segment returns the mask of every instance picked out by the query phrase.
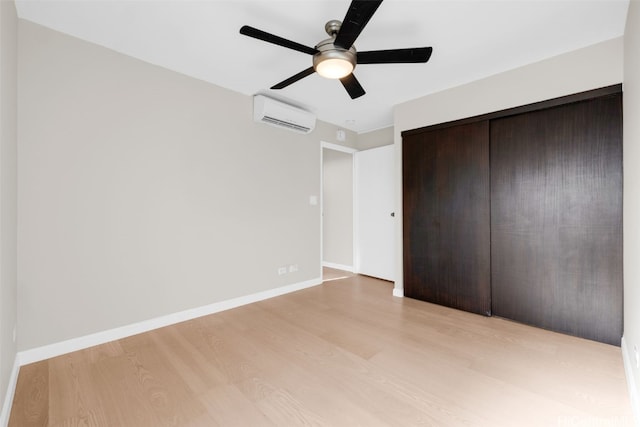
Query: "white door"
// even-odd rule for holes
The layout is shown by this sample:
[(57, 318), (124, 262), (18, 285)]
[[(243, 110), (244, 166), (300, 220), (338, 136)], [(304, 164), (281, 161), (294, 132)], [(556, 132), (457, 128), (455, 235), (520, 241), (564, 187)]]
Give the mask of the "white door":
[(394, 162), (395, 150), (393, 145), (381, 147), (355, 153), (356, 171), (356, 272), (391, 281), (395, 281), (395, 223), (398, 219), (394, 215)]

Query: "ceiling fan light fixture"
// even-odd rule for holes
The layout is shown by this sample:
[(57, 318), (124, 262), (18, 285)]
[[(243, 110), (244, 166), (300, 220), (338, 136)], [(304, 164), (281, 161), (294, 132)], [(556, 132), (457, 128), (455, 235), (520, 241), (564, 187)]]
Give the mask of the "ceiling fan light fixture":
[(351, 74), (354, 68), (353, 64), (349, 61), (341, 58), (328, 58), (319, 62), (315, 67), (316, 72), (323, 77), (331, 79), (339, 79)]
[(337, 47), (333, 44), (334, 39), (332, 38), (323, 41), (316, 46), (318, 52), (313, 57), (313, 67), (316, 72), (323, 77), (331, 79), (340, 79), (345, 77), (352, 73), (356, 65), (356, 60), (357, 56), (354, 46), (349, 49), (344, 49)]

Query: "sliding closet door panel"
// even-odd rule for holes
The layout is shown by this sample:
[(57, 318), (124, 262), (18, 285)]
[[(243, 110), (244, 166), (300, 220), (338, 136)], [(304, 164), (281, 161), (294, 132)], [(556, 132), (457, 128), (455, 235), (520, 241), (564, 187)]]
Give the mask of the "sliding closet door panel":
[(622, 120), (621, 95), (615, 95), (491, 121), (491, 207), (492, 309), (494, 314), (544, 328), (618, 345), (622, 334)]
[(490, 245), (489, 156), (489, 127), (487, 121), (427, 131), (403, 137), (403, 190), (404, 292), (406, 296), (490, 316)]

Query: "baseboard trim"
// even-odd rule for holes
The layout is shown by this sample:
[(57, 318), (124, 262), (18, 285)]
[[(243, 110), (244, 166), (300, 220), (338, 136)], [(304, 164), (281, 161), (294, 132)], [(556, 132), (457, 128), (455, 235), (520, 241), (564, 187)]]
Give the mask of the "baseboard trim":
[(634, 416), (636, 426), (640, 426), (640, 395), (634, 380), (633, 369), (633, 364), (629, 354), (629, 350), (623, 335), (621, 342), (621, 348), (623, 359), (623, 363), (625, 371), (631, 404)]
[(321, 266), (340, 270), (341, 270), (349, 272), (354, 273), (355, 271), (353, 266), (344, 265), (336, 263), (329, 262), (323, 261)]
[(17, 353), (14, 359), (14, 363), (9, 380), (4, 400), (2, 407), (2, 411), (0, 414), (0, 427), (7, 427), (9, 422), (10, 414), (13, 401), (15, 393), (20, 366), (19, 359)]
[(404, 293), (403, 288), (398, 288), (394, 287), (393, 290), (393, 296), (396, 297), (404, 297)]
[(186, 310), (128, 325), (36, 348), (19, 352), (18, 359), (20, 366), (44, 360), (97, 345), (116, 340), (207, 315), (231, 309), (293, 292), (318, 285), (322, 283), (321, 277), (310, 280), (280, 287), (191, 309)]

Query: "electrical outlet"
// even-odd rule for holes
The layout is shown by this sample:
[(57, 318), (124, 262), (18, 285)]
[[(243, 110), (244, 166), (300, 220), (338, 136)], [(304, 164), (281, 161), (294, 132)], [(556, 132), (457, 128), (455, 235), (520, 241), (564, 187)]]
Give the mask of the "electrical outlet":
[(296, 264), (292, 264), (294, 265), (289, 265), (288, 269), (289, 271), (289, 273), (296, 272), (298, 271), (298, 265)]
[(277, 271), (278, 273), (278, 275), (283, 275), (287, 273), (287, 267), (279, 267)]
[(640, 368), (640, 356), (637, 345), (634, 345), (634, 353), (636, 365), (636, 368)]

